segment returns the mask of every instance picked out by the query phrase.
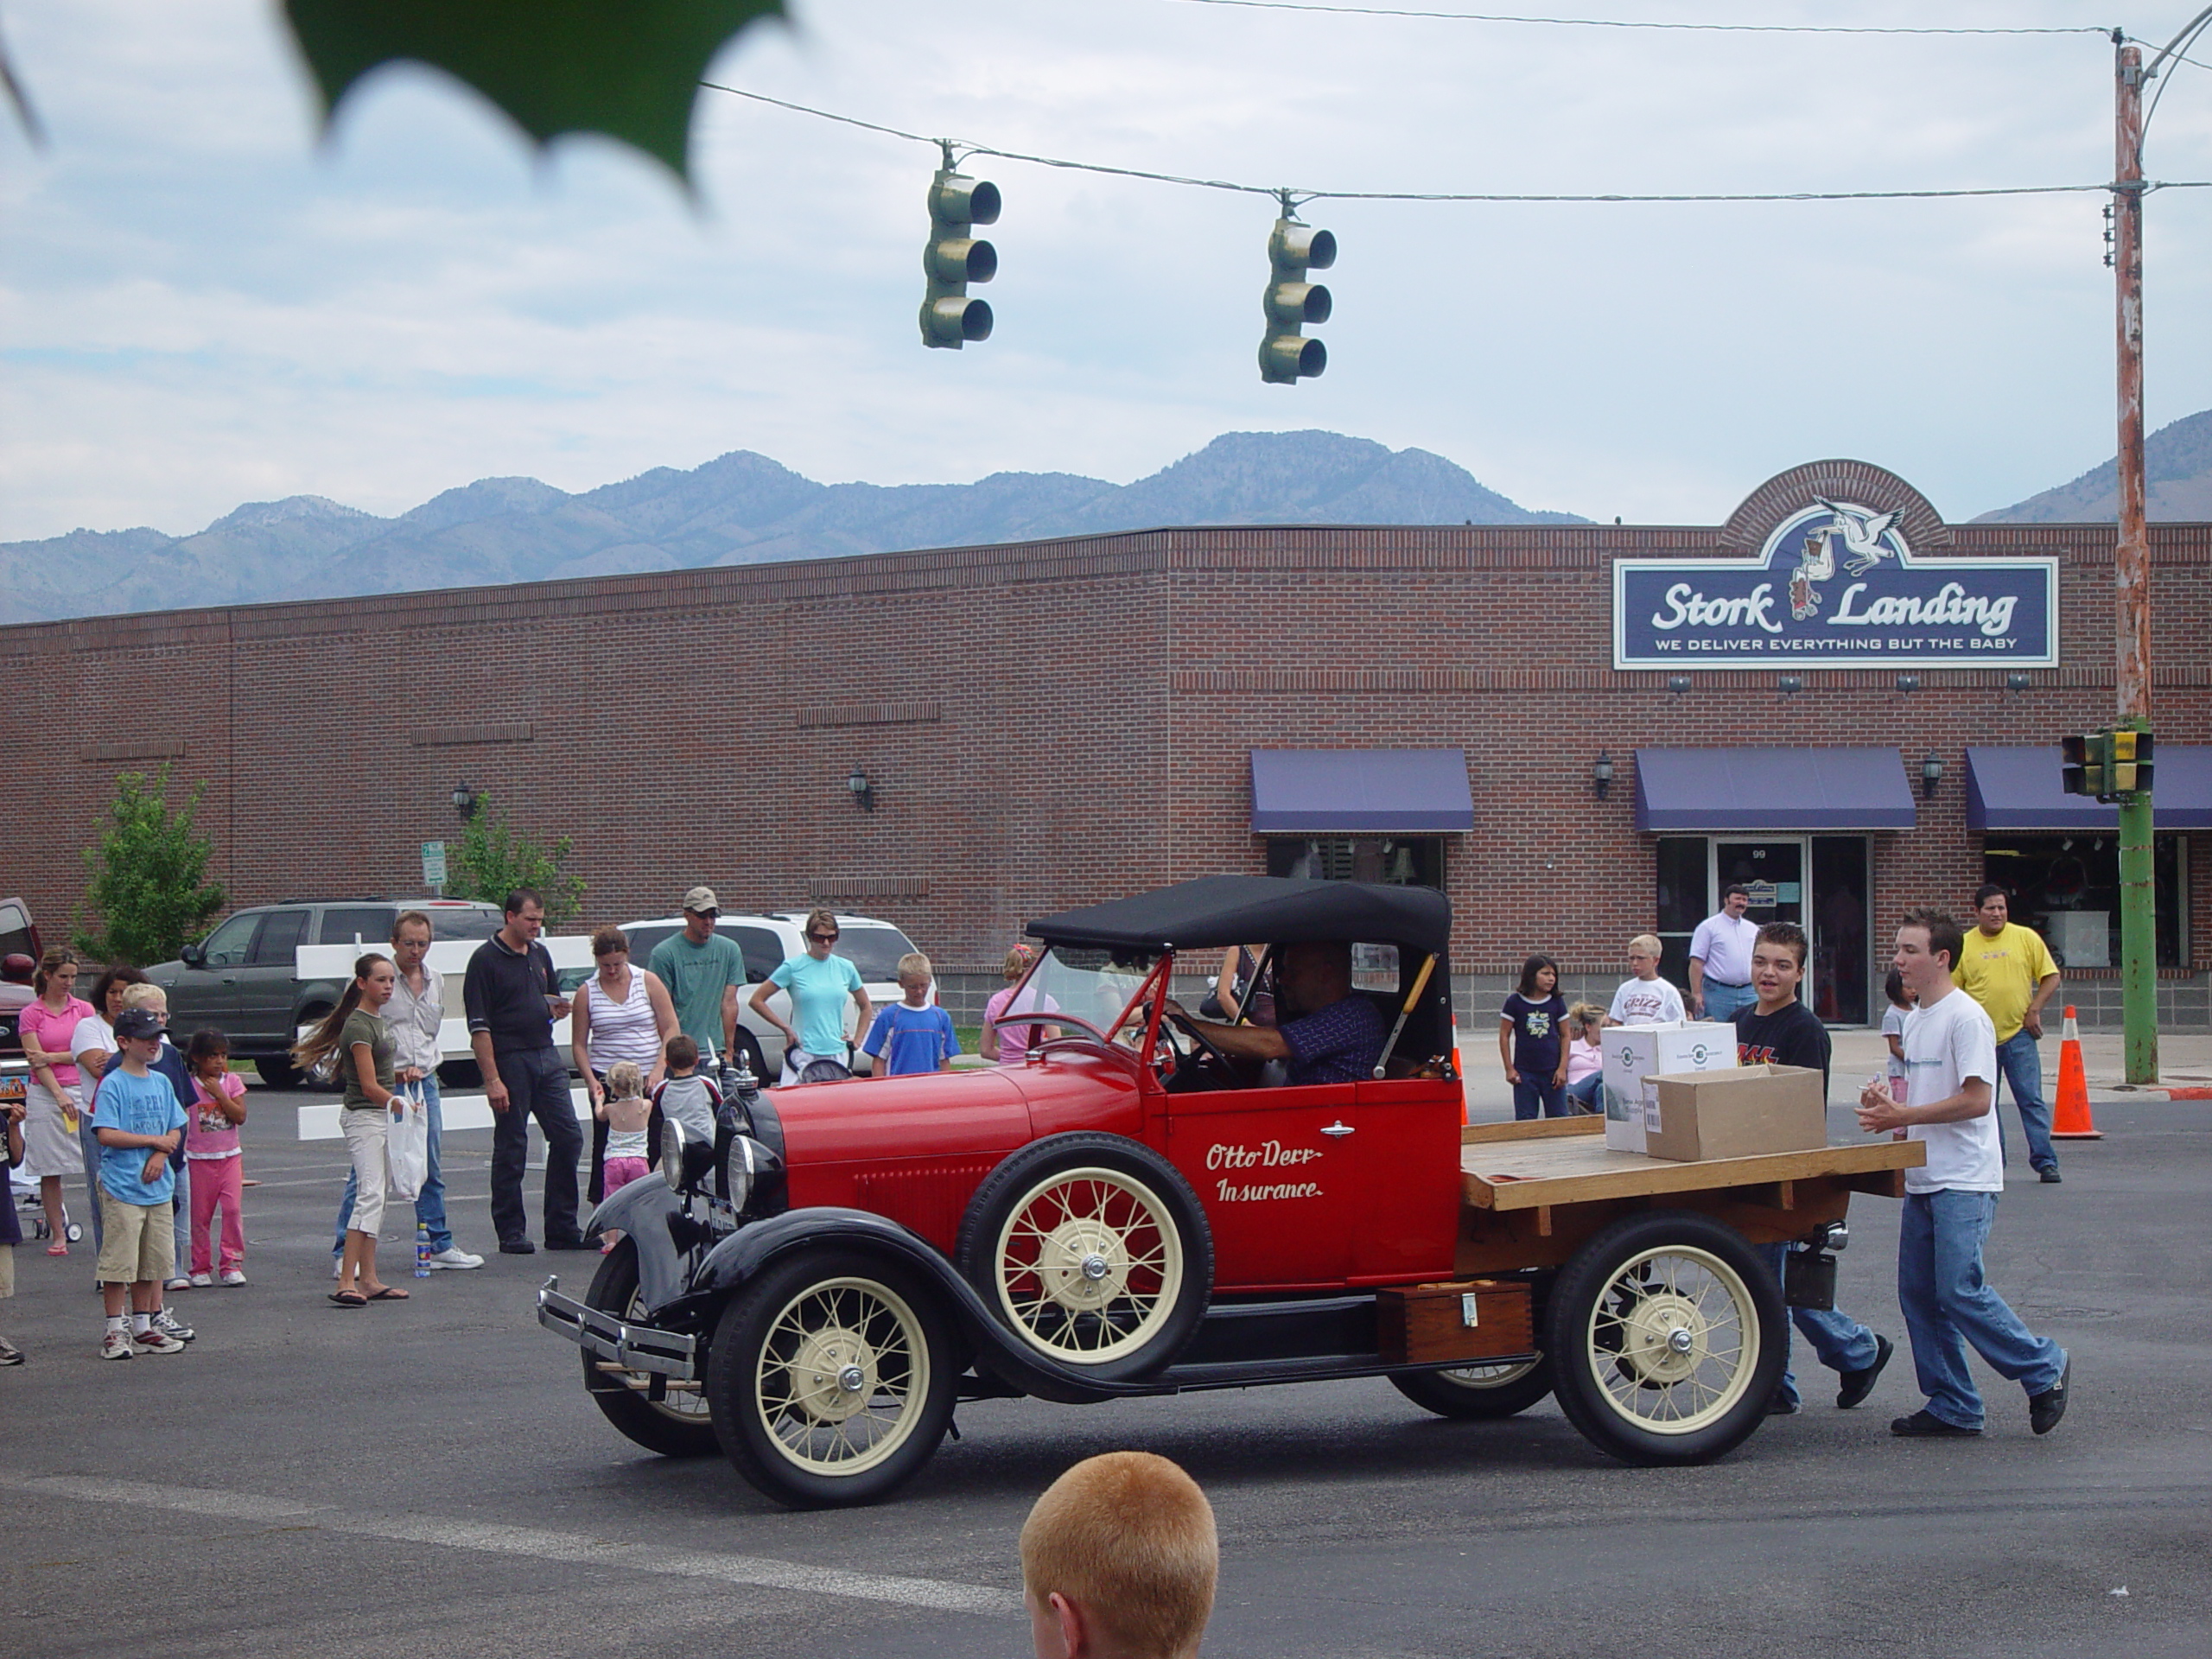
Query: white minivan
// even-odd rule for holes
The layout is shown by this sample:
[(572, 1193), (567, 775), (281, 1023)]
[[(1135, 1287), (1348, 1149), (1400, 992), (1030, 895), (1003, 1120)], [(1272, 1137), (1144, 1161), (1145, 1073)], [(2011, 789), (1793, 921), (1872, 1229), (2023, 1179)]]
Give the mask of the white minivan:
[[(747, 1058), (755, 1073), (772, 1084), (780, 1074), (785, 1046), (781, 1031), (749, 1008), (752, 988), (764, 982), (781, 963), (806, 954), (803, 929), (808, 911), (796, 910), (760, 914), (721, 913), (717, 930), (737, 943), (743, 955), (747, 986), (740, 992), (740, 1044), (748, 1047)], [(875, 918), (836, 912), (841, 936), (832, 952), (855, 963), (872, 1004), (878, 1008), (903, 999), (895, 975), (898, 960), (916, 948), (895, 925)], [(683, 929), (683, 916), (624, 924), (633, 965), (648, 967), (653, 947)], [(858, 1007), (849, 1001), (845, 1020), (847, 1038), (856, 1048), (868, 1033), (857, 1030)], [(781, 1019), (790, 1019), (789, 993), (778, 989), (769, 1003)], [(860, 1070), (867, 1069), (866, 1056), (858, 1056)]]

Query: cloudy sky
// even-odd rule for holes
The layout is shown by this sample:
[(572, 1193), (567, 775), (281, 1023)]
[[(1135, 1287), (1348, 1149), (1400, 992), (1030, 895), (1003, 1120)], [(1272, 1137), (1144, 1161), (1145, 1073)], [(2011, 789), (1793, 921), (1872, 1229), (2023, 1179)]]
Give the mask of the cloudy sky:
[[(530, 474), (570, 490), (751, 448), (821, 480), (963, 481), (1008, 468), (1141, 477), (1228, 430), (1317, 427), (1440, 453), (1522, 504), (1648, 522), (1717, 523), (1763, 478), (1803, 460), (1847, 454), (1897, 469), (1958, 520), (2068, 479), (2112, 453), (2112, 300), (2096, 194), (1978, 201), (1592, 206), (1314, 202), (1306, 216), (1339, 237), (1327, 376), (1291, 389), (1262, 385), (1254, 361), (1271, 200), (996, 161), (976, 167), (1003, 190), (995, 338), (959, 353), (924, 350), (915, 324), (932, 149), (707, 92), (694, 130), (695, 203), (656, 165), (597, 140), (565, 141), (541, 157), (476, 99), (426, 71), (391, 69), (357, 91), (323, 142), (309, 84), (266, 0), (4, 0), (0, 27), (52, 133), (42, 153), (0, 126), (0, 540), (142, 524), (184, 534), (245, 501), (311, 493), (386, 514), (481, 475)], [(1656, 32), (1281, 12), (1161, 0), (793, 0), (796, 21), (740, 35), (710, 78), (918, 132), (1118, 166), (1316, 190), (1639, 193), (1891, 189), (2096, 182), (2112, 174), (2112, 48), (2094, 35), (1960, 38)], [(2212, 188), (2156, 195), (2149, 204), (2149, 407), (2154, 426), (2212, 404)], [(2061, 0), (1800, 4), (1789, 0), (1592, 0), (1590, 16), (1702, 22), (2110, 25), (2164, 41), (2196, 0), (2117, 20)], [(2212, 69), (2179, 67), (2150, 138), (2152, 177), (2212, 180)]]

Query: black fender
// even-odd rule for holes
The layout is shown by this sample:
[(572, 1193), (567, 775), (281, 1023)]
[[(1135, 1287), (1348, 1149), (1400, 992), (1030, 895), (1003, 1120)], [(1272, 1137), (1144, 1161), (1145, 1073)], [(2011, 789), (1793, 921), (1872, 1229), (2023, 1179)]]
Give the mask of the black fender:
[(597, 1206), (584, 1230), (590, 1237), (609, 1230), (620, 1230), (636, 1242), (639, 1296), (645, 1313), (654, 1315), (684, 1295), (690, 1276), (691, 1264), (717, 1231), (687, 1210), (686, 1201), (672, 1191), (657, 1173), (620, 1187)]
[(930, 1285), (971, 1348), (990, 1355), (990, 1372), (1032, 1396), (1054, 1403), (1077, 1404), (1160, 1393), (1158, 1384), (1120, 1384), (1084, 1376), (1032, 1352), (1000, 1324), (952, 1262), (925, 1240), (899, 1223), (868, 1211), (826, 1206), (796, 1210), (747, 1224), (712, 1247), (693, 1275), (690, 1289), (669, 1312), (691, 1328), (711, 1329), (720, 1305), (771, 1264), (798, 1250), (826, 1244), (864, 1250), (906, 1268)]

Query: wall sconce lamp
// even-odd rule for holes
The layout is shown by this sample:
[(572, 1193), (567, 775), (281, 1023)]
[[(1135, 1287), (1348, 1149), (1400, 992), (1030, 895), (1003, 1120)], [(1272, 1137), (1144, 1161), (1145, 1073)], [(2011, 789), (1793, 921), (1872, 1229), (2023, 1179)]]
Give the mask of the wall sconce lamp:
[(1912, 693), (1920, 690), (1922, 683), (1917, 674), (1901, 673), (1896, 676), (1895, 683), (1896, 690), (1901, 693)]
[(861, 766), (855, 763), (846, 781), (847, 786), (858, 807), (864, 811), (874, 811), (875, 804), (874, 791), (870, 779)]
[(1783, 675), (1778, 677), (1776, 683), (1777, 691), (1783, 696), (1796, 695), (1802, 688), (1802, 677), (1795, 675)]
[(1679, 697), (1688, 693), (1691, 688), (1691, 677), (1687, 675), (1670, 675), (1667, 681), (1667, 690), (1672, 696)]
[(1921, 774), (1924, 798), (1932, 798), (1944, 773), (1944, 762), (1931, 751), (1924, 759), (1921, 769)]
[(478, 803), (478, 792), (464, 781), (456, 783), (450, 792), (450, 801), (459, 817), (465, 821), (474, 817)]
[(2023, 692), (2030, 689), (2032, 683), (2031, 676), (2027, 673), (2016, 671), (2006, 674), (2005, 682), (2007, 690), (2015, 692)]
[(1596, 795), (1599, 800), (1606, 799), (1614, 775), (1614, 766), (1608, 753), (1602, 752), (1593, 764), (1592, 774)]

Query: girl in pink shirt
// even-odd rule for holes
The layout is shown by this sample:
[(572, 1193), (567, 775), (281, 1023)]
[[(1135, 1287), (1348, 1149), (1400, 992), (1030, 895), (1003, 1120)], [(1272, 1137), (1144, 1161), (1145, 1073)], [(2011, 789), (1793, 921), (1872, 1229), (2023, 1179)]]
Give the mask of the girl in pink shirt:
[(246, 1117), (245, 1082), (230, 1070), (228, 1038), (219, 1031), (201, 1030), (191, 1037), (185, 1058), (194, 1083), (195, 1100), (186, 1125), (184, 1155), (191, 1165), (190, 1283), (199, 1288), (215, 1283), (210, 1233), (215, 1211), (222, 1211), (219, 1264), (221, 1285), (236, 1287), (247, 1282), (243, 1268), (245, 1241), (242, 1217), (242, 1155), (238, 1128)]

